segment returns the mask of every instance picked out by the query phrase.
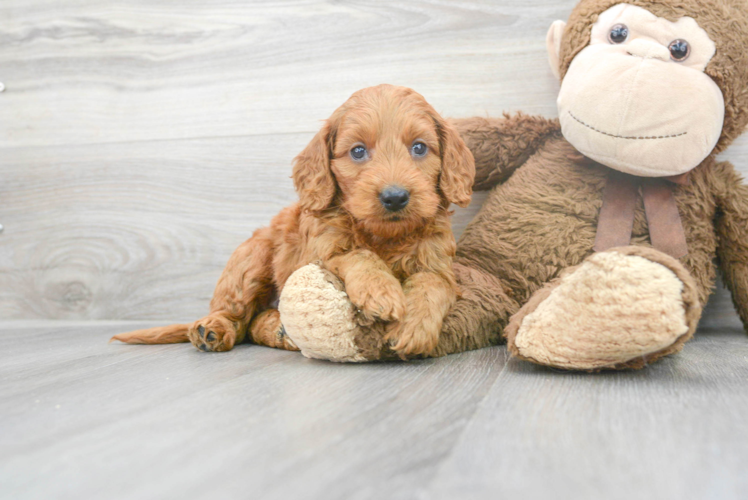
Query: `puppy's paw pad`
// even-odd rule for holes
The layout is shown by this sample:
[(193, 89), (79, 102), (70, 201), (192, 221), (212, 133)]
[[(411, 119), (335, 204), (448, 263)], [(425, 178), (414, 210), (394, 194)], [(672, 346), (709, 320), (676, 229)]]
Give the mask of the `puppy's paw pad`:
[(193, 345), (200, 350), (206, 352), (219, 352), (229, 350), (233, 348), (236, 336), (236, 332), (232, 323), (222, 318), (206, 317), (192, 325), (188, 333), (188, 336)]

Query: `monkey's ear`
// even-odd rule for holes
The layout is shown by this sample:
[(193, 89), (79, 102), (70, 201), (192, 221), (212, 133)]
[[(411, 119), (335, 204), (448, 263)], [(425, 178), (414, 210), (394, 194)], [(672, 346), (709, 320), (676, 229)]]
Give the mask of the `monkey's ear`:
[(331, 154), (335, 137), (335, 128), (329, 119), (307, 146), (294, 160), (292, 176), (295, 188), (300, 198), (300, 205), (303, 210), (318, 211), (326, 209), (332, 202), (336, 189), (336, 184), (330, 168)]
[(564, 30), (566, 26), (566, 22), (559, 20), (553, 22), (547, 34), (546, 43), (551, 70), (557, 79), (560, 80), (560, 57), (561, 43)]
[(439, 116), (434, 116), (439, 137), (442, 160), (442, 167), (439, 184), (441, 190), (448, 201), (462, 207), (468, 206), (471, 200), (472, 191), (475, 175), (475, 163), (473, 155), (453, 125)]

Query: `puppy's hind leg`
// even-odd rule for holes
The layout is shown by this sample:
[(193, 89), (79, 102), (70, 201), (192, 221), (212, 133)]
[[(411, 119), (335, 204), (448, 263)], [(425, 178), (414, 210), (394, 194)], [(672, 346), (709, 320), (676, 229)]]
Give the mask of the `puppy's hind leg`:
[(191, 342), (199, 349), (205, 351), (227, 351), (245, 339), (248, 325), (258, 311), (269, 303), (275, 291), (272, 262), (274, 248), (271, 228), (265, 227), (256, 231), (253, 236), (237, 248), (231, 256), (216, 286), (210, 306), (210, 314), (190, 325), (188, 336)]
[(252, 321), (249, 327), (250, 340), (254, 343), (260, 345), (282, 349), (297, 351), (299, 350), (292, 340), (287, 336), (280, 319), (280, 312), (276, 309), (268, 309), (258, 314)]

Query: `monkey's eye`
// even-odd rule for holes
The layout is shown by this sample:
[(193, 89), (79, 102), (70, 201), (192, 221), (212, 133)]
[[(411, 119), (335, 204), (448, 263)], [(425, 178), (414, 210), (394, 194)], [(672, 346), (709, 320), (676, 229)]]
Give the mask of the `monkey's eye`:
[(626, 41), (629, 35), (629, 30), (627, 26), (623, 24), (615, 24), (611, 29), (609, 36), (609, 42), (616, 44), (620, 44)]
[(416, 157), (424, 157), (427, 153), (428, 151), (428, 147), (422, 142), (416, 142), (412, 145), (411, 150), (411, 154)]
[(350, 155), (354, 161), (364, 161), (368, 156), (368, 151), (364, 146), (359, 144), (354, 146), (350, 151)]
[(684, 61), (690, 54), (690, 46), (688, 42), (682, 39), (678, 39), (670, 43), (669, 48), (671, 55), (672, 59), (678, 62)]

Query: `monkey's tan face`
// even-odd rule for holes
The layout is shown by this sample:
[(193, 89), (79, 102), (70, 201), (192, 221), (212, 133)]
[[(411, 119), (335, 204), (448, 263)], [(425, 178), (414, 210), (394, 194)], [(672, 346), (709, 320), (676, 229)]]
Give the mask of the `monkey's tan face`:
[[(717, 48), (706, 32), (691, 18), (683, 18), (674, 23), (659, 17), (642, 8), (625, 4), (619, 4), (600, 15), (592, 30), (591, 43), (574, 58), (563, 80), (558, 100), (558, 110), (564, 136), (574, 147), (587, 156), (614, 169), (637, 176), (656, 177), (682, 174), (698, 166), (711, 152), (717, 144), (724, 123), (724, 100), (720, 89), (704, 71)], [(549, 32), (549, 50), (559, 45), (553, 41)]]

